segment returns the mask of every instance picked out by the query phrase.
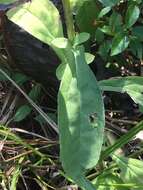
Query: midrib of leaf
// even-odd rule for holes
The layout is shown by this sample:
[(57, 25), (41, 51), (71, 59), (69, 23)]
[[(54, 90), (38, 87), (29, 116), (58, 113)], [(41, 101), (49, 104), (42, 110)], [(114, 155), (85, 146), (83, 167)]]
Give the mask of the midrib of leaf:
[[(80, 156), (82, 151), (82, 145), (81, 140), (82, 136), (81, 138), (82, 128), (82, 122), (83, 124), (82, 119), (82, 114), (83, 114), (85, 113), (81, 111), (83, 110), (82, 107), (82, 100), (81, 102), (82, 98), (81, 99), (82, 96), (80, 90), (78, 90), (79, 92), (79, 110), (80, 116), (79, 114), (80, 121), (80, 125), (79, 130), (80, 128), (79, 133), (79, 151), (80, 155), (79, 153)], [(78, 81), (76, 77), (77, 83), (77, 88), (79, 89)], [(79, 165), (81, 166), (82, 169), (83, 167), (80, 163), (79, 161)]]
[[(82, 149), (81, 137), (82, 127), (82, 122), (83, 124), (82, 119), (82, 112), (83, 114), (85, 113), (81, 111), (83, 110), (82, 107), (82, 100), (81, 102), (82, 98), (82, 95), (81, 94), (82, 90), (80, 90), (80, 84), (78, 83), (77, 72), (77, 65), (78, 63), (76, 58), (74, 57), (76, 56), (74, 52), (73, 54), (75, 62), (74, 64), (75, 64), (76, 75), (77, 87), (79, 99), (79, 114), (80, 112), (79, 117), (80, 121), (79, 134), (79, 148), (78, 149), (80, 154), (78, 155), (81, 155)], [(83, 167), (80, 163), (79, 161), (79, 163), (80, 167), (83, 168)]]
[[(83, 118), (83, 123), (81, 119), (80, 120), (81, 122), (79, 123), (81, 123), (84, 125), (85, 117), (84, 119), (85, 115), (86, 116), (88, 120), (88, 114), (91, 114), (93, 110), (96, 113), (98, 110), (99, 109), (95, 106), (94, 110), (89, 109), (91, 110), (89, 111), (88, 112), (88, 113), (81, 111), (85, 109), (84, 101), (82, 93), (84, 93), (85, 89), (83, 89), (87, 87), (85, 86), (89, 84), (87, 83), (89, 82), (85, 81), (84, 85), (81, 85), (81, 83), (77, 83), (77, 86), (79, 90), (80, 88), (79, 92), (80, 104), (80, 118), (81, 118)], [(83, 63), (79, 63), (78, 60), (79, 62), (79, 57), (77, 61), (76, 57), (75, 60), (76, 68), (77, 70), (82, 68), (81, 67), (80, 65), (78, 69), (78, 64), (83, 64), (83, 66), (84, 68), (84, 65), (88, 67), (85, 61), (85, 59), (83, 59)], [(78, 49), (74, 51), (76, 52), (78, 50), (82, 56), (85, 54), (82, 54), (82, 50), (83, 52), (82, 48), (84, 47), (80, 46), (81, 47), (77, 48)], [(81, 138), (79, 139), (82, 139), (82, 134), (81, 136), (82, 130), (82, 125), (80, 125), (80, 130), (79, 135)], [(89, 76), (92, 73), (88, 72), (88, 68), (87, 70), (83, 68), (83, 70), (84, 70), (84, 74), (85, 74), (85, 70)], [(84, 129), (87, 128), (85, 129), (92, 127), (90, 123), (88, 123), (87, 126), (84, 127)], [(80, 152), (82, 152), (83, 147), (80, 141)], [(94, 96), (97, 93), (97, 94), (100, 92), (97, 90), (98, 91), (93, 93), (95, 93)], [(99, 100), (101, 97), (99, 96), (101, 95), (97, 95), (96, 99), (98, 96)], [(75, 52), (74, 56), (77, 56)], [(99, 85), (95, 83), (94, 85)], [(98, 132), (96, 131), (92, 130), (94, 131), (92, 132)], [(104, 123), (101, 124), (104, 126)], [(99, 106), (103, 106), (101, 105), (103, 104), (99, 105)], [(81, 80), (80, 77), (79, 80)], [(78, 82), (78, 77), (77, 80)], [(97, 126), (100, 127), (102, 126)], [(80, 48), (80, 52), (79, 50)], [(79, 72), (78, 70), (77, 72)], [(91, 103), (90, 101), (89, 103)], [(98, 149), (97, 151), (99, 151)], [(83, 116), (84, 114), (84, 117)], [(99, 118), (98, 119), (99, 121)]]
[[(82, 106), (81, 101), (81, 95), (80, 90), (78, 90), (79, 92), (79, 110), (80, 116), (79, 114), (80, 121), (80, 125), (79, 130), (80, 128), (79, 133), (79, 153), (80, 153), (82, 149), (80, 148), (82, 148), (81, 143), (81, 133), (82, 129), (81, 122), (82, 124), (81, 120), (82, 121), (81, 117), (82, 119), (81, 113), (82, 115), (82, 108), (81, 104)], [(78, 81), (76, 77), (77, 83), (77, 89), (79, 89), (78, 85)], [(79, 163), (81, 167), (82, 169), (82, 165)]]

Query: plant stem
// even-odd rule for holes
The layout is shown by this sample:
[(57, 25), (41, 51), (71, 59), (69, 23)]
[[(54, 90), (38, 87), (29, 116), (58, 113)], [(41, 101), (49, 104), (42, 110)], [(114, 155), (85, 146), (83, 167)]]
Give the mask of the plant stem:
[(64, 11), (66, 21), (67, 31), (68, 37), (71, 42), (73, 42), (75, 34), (74, 26), (72, 12), (70, 4), (70, 0), (62, 0)]

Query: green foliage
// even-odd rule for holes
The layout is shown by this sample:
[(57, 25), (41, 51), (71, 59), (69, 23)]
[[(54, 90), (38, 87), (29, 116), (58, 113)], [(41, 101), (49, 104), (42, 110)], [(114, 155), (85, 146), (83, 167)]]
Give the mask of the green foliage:
[(99, 0), (103, 5), (107, 7), (108, 6), (112, 7), (113, 6), (120, 2), (120, 0)]
[(95, 187), (99, 190), (124, 190), (126, 187), (126, 190), (128, 190), (127, 186), (125, 186), (123, 185), (123, 181), (118, 177), (120, 176), (110, 173), (111, 172), (107, 173), (106, 172), (100, 175), (94, 180), (93, 179), (93, 184), (95, 184)]
[(19, 159), (19, 163), (17, 163), (13, 172), (13, 176), (11, 180), (10, 189), (11, 190), (16, 190), (17, 189), (17, 185), (19, 178), (21, 174), (21, 164), (24, 158), (25, 157), (23, 157)]
[(34, 36), (40, 40), (48, 44), (51, 44), (51, 41), (55, 39), (55, 38), (62, 37), (63, 35), (62, 27), (58, 11), (55, 6), (50, 2), (52, 1), (47, 1), (43, 0), (39, 1), (37, 0), (33, 0), (33, 1), (22, 5), (15, 9), (11, 10), (8, 12), (8, 16), (12, 21), (16, 23)]
[(136, 134), (143, 130), (143, 121), (140, 122), (133, 128), (129, 130), (127, 134), (125, 134), (118, 139), (114, 144), (110, 146), (105, 150), (102, 152), (101, 159), (105, 159), (106, 158), (111, 154), (113, 153), (121, 147), (122, 147), (129, 142), (134, 138)]
[(36, 86), (35, 84), (29, 93), (29, 96), (32, 100), (36, 102), (38, 99), (41, 93), (41, 85), (40, 84), (36, 84)]
[(113, 38), (111, 50), (111, 56), (117, 55), (118, 54), (122, 52), (127, 48), (129, 44), (129, 40), (127, 36), (125, 34), (119, 33), (117, 34), (116, 34), (114, 38)]
[(136, 3), (132, 2), (134, 3), (131, 3), (128, 7), (125, 18), (125, 27), (129, 28), (136, 23), (137, 19), (139, 18), (140, 10), (138, 6), (137, 7)]
[(21, 86), (23, 84), (30, 79), (25, 75), (20, 73), (14, 73), (12, 77), (15, 82), (19, 85)]
[(104, 80), (99, 82), (99, 84), (102, 90), (109, 91), (113, 91), (117, 92), (126, 93), (134, 100), (134, 102), (142, 106), (143, 106), (143, 77), (140, 77), (136, 76), (134, 77), (127, 77), (114, 79)]
[[(29, 105), (25, 104), (21, 106), (17, 109), (17, 110), (14, 117), (14, 121), (18, 122), (24, 120), (29, 114), (30, 116), (31, 110), (32, 112), (32, 107)], [(40, 95), (41, 91), (41, 85), (38, 84), (34, 86), (33, 87), (29, 93), (29, 98), (35, 102), (37, 102), (38, 99)]]
[(143, 34), (142, 36), (143, 30), (143, 26), (135, 26), (132, 31), (132, 35), (135, 36), (136, 36), (136, 39), (137, 37), (139, 41), (143, 41)]
[(143, 173), (142, 169), (143, 163), (142, 161), (136, 159), (128, 158), (121, 156), (113, 154), (113, 158), (116, 163), (121, 171), (120, 175), (115, 172), (116, 171), (108, 170), (106, 172), (106, 170), (94, 180), (93, 179), (93, 183), (98, 190), (130, 190), (128, 189), (137, 190), (141, 190), (143, 186), (142, 177)]
[[(80, 7), (77, 14), (76, 15), (76, 20), (81, 32), (87, 32), (93, 35), (94, 35), (95, 31), (95, 23), (94, 23), (96, 18), (97, 18), (99, 11), (97, 5), (95, 1), (87, 0), (88, 1), (84, 1), (84, 3)], [(89, 13), (90, 11), (90, 15)]]
[[(98, 49), (97, 53), (105, 60), (111, 60), (111, 56), (115, 56), (119, 54), (123, 55), (126, 51), (131, 50), (136, 57), (141, 59), (142, 51), (142, 44), (139, 43), (142, 41), (142, 24), (140, 18), (141, 13), (142, 1), (125, 1), (115, 0), (101, 1), (103, 0), (96, 1), (92, 1), (88, 0), (83, 2), (78, 11), (76, 16), (76, 20), (81, 32), (82, 31), (85, 32), (85, 31), (90, 33), (92, 38), (90, 39), (96, 39), (98, 45)], [(99, 35), (103, 39), (99, 40)], [(106, 48), (104, 49), (105, 45), (106, 43)], [(108, 50), (105, 52), (106, 49)]]
[[(59, 80), (61, 80), (64, 73), (65, 67), (66, 69), (66, 64), (62, 63), (63, 64), (60, 64), (56, 70), (56, 75)], [(85, 52), (84, 56), (85, 54), (85, 57), (86, 63), (89, 64), (93, 62), (95, 58), (95, 56), (94, 55), (87, 52)]]
[(115, 155), (113, 155), (113, 158), (119, 167), (121, 171), (121, 176), (122, 180), (126, 183), (132, 184), (131, 189), (134, 190), (141, 190), (141, 189), (143, 186), (143, 171), (142, 169), (143, 165), (143, 161), (142, 161), (135, 159), (123, 157)]
[[(84, 170), (91, 168), (96, 165), (97, 161), (98, 161), (103, 141), (104, 115), (104, 109), (100, 91), (95, 78), (85, 61), (83, 48), (76, 48), (71, 55), (71, 59), (69, 61), (70, 67), (68, 64), (62, 78), (58, 101), (59, 107), (59, 118), (61, 150), (61, 158), (63, 162), (63, 166), (68, 175), (73, 179), (82, 187), (84, 185), (79, 183), (80, 181), (79, 177), (83, 175)], [(69, 148), (70, 144), (73, 144), (70, 150), (69, 152)], [(93, 99), (96, 95), (96, 100)], [(99, 151), (93, 151), (97, 149)], [(69, 51), (69, 49), (66, 50)]]
[(92, 54), (91, 53), (85, 52), (85, 59), (87, 64), (89, 64), (93, 62), (95, 58), (96, 57)]
[(65, 67), (66, 69), (66, 64), (62, 63), (63, 64), (60, 64), (56, 70), (56, 75), (59, 80), (61, 80), (64, 73)]
[(21, 138), (17, 135), (15, 134), (14, 133), (11, 129), (7, 128), (6, 126), (0, 125), (0, 135), (1, 139), (7, 138), (5, 139), (9, 140), (13, 140), (16, 144), (21, 145), (22, 145), (26, 148), (30, 150), (35, 153), (35, 154), (41, 156), (42, 158), (43, 154), (41, 153), (30, 145), (30, 144), (27, 143)]
[(24, 119), (31, 113), (32, 109), (29, 105), (24, 105), (20, 107), (16, 112), (15, 116), (14, 117), (14, 121), (18, 122)]
[(89, 33), (84, 33), (86, 32), (78, 34), (75, 36), (74, 42), (74, 46), (76, 46), (82, 44), (88, 40), (89, 40), (90, 36)]
[[(57, 11), (49, 1), (43, 1), (41, 7), (39, 1), (34, 0), (30, 6), (24, 4), (24, 8), (18, 8), (15, 14), (11, 10), (8, 15), (10, 16), (12, 15), (11, 19), (36, 37), (52, 46), (58, 52), (64, 52), (64, 56), (60, 59), (63, 60), (66, 58), (66, 68), (63, 75), (59, 92), (58, 105), (59, 109), (58, 114), (59, 119), (60, 135), (61, 156), (61, 160), (64, 168), (68, 175), (78, 184), (85, 189), (89, 188), (93, 189), (92, 185), (84, 179), (85, 170), (91, 168), (97, 164), (99, 158), (103, 140), (104, 118), (104, 108), (100, 90), (99, 89), (98, 84), (94, 76), (90, 70), (85, 60), (85, 55), (84, 51), (82, 47), (78, 47), (78, 45), (86, 41), (89, 37), (89, 35), (85, 33), (81, 33), (75, 37), (73, 48), (65, 38), (56, 38), (62, 36), (61, 29), (60, 31), (58, 25), (51, 25), (51, 20), (54, 19), (55, 23), (59, 23), (59, 17)], [(40, 18), (41, 10), (43, 16), (49, 17), (49, 14), (57, 16), (49, 18), (49, 23), (47, 20), (44, 25), (44, 18)], [(34, 22), (38, 20), (39, 17), (41, 21), (41, 23), (31, 26), (30, 22)], [(28, 17), (29, 22), (25, 23), (26, 15), (29, 15), (29, 10), (31, 14), (32, 13), (30, 17)], [(74, 143), (71, 150), (69, 152), (69, 144)], [(46, 5), (48, 6), (49, 12), (47, 13)], [(38, 11), (36, 8), (37, 6), (41, 8)], [(67, 141), (65, 144), (65, 137)], [(88, 90), (84, 87), (87, 86)], [(49, 8), (49, 7), (51, 7), (51, 12)], [(36, 16), (34, 15), (36, 10)], [(27, 111), (23, 112), (27, 114)], [(87, 107), (88, 103), (90, 105)], [(99, 151), (94, 151), (96, 149)], [(56, 48), (60, 48), (59, 50)], [(94, 98), (96, 95), (96, 99)]]
[[(114, 58), (120, 55), (124, 60), (124, 56), (129, 51), (139, 59), (142, 59), (142, 54), (143, 50), (142, 45), (142, 33), (143, 29), (139, 19), (141, 12), (142, 1), (130, 1), (110, 0), (106, 1), (102, 0), (96, 1), (89, 0), (81, 1), (71, 0), (73, 6), (76, 13), (75, 18), (75, 25), (79, 28), (79, 33), (69, 30), (73, 27), (70, 18), (70, 13), (66, 12), (67, 4), (65, 4), (65, 16), (67, 20), (67, 31), (73, 33), (74, 39), (64, 37), (63, 32), (63, 28), (58, 11), (51, 1), (47, 0), (33, 0), (33, 1), (20, 6), (8, 12), (9, 19), (13, 21), (35, 37), (51, 46), (60, 58), (61, 63), (57, 69), (56, 74), (61, 81), (58, 97), (58, 120), (60, 143), (60, 157), (64, 171), (68, 177), (76, 183), (84, 190), (95, 190), (96, 188), (102, 190), (107, 190), (140, 189), (142, 184), (141, 178), (143, 177), (141, 169), (143, 162), (138, 160), (113, 155), (114, 151), (122, 146), (127, 142), (133, 138), (136, 133), (142, 130), (142, 122), (138, 127), (131, 131), (101, 153), (104, 140), (105, 113), (102, 95), (102, 91), (114, 91), (124, 93), (128, 93), (134, 101), (142, 107), (143, 105), (143, 77), (128, 77), (105, 80), (98, 82), (89, 67), (88, 63), (92, 62), (95, 56), (85, 51), (91, 42), (96, 42), (97, 54), (101, 56), (104, 61), (114, 62)], [(114, 159), (117, 164), (121, 172), (99, 172), (99, 174), (92, 184), (85, 176), (87, 170), (92, 169), (106, 157), (112, 154)], [(24, 105), (17, 110), (14, 119), (16, 121), (22, 121), (33, 109), (28, 105)], [(40, 86), (38, 85), (33, 87), (27, 98), (30, 103), (39, 110), (31, 100), (37, 101), (40, 94)], [(20, 86), (28, 79), (15, 74), (14, 79)], [(20, 139), (11, 134), (10, 138), (14, 138), (21, 143)], [(18, 175), (20, 175), (20, 166), (16, 170)], [(14, 176), (13, 183), (15, 189), (16, 178)], [(5, 135), (2, 129), (0, 132)], [(85, 43), (85, 49), (82, 43)], [(41, 122), (40, 119), (34, 118)]]

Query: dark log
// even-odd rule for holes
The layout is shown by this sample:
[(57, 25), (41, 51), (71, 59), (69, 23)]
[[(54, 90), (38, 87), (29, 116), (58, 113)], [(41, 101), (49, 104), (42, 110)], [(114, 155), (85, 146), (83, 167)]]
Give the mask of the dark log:
[[(56, 70), (57, 66), (61, 63), (54, 51), (46, 44), (37, 39), (31, 35), (23, 29), (6, 18), (4, 20), (3, 30), (4, 32), (4, 43), (7, 49), (16, 68), (17, 68), (35, 80), (41, 83), (45, 86), (46, 89), (54, 89), (55, 92), (57, 92), (59, 86), (59, 82), (56, 77)], [(63, 13), (62, 2), (59, 0), (51, 0), (56, 6), (58, 8), (61, 15), (63, 22)]]

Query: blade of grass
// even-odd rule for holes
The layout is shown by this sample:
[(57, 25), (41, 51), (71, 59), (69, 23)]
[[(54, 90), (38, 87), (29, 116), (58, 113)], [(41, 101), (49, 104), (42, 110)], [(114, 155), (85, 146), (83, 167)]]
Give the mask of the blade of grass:
[(23, 162), (24, 158), (25, 157), (21, 157), (18, 162), (19, 163), (15, 166), (15, 170), (13, 171), (13, 175), (11, 179), (11, 181), (10, 190), (16, 190), (17, 188), (17, 186), (18, 180), (21, 174), (21, 163)]
[(10, 130), (16, 132), (14, 131), (18, 132), (23, 133), (30, 135), (34, 137), (34, 136), (42, 139), (50, 142), (52, 141), (46, 137), (40, 135), (33, 132), (28, 131), (23, 129), (17, 128), (13, 128)]
[(41, 157), (45, 156), (44, 155), (28, 144), (24, 142), (21, 138), (12, 133), (11, 130), (1, 125), (0, 126), (0, 135), (5, 137), (6, 136), (11, 140), (12, 140), (18, 144), (21, 144), (27, 148), (31, 150), (35, 153)]
[(121, 138), (116, 141), (116, 143), (111, 146), (104, 151), (103, 151), (101, 155), (101, 159), (99, 160), (102, 160), (108, 157), (111, 153), (115, 152), (115, 151), (129, 142), (136, 134), (142, 130), (143, 130), (143, 121), (140, 122), (134, 127), (126, 134), (121, 137)]
[(38, 106), (37, 105), (34, 101), (30, 98), (29, 97), (15, 82), (15, 81), (10, 78), (5, 71), (3, 71), (0, 67), (0, 72), (16, 87), (27, 100), (36, 111), (43, 117), (48, 124), (50, 124), (50, 125), (58, 135), (59, 131), (58, 133), (58, 127), (57, 125), (45, 112)]

